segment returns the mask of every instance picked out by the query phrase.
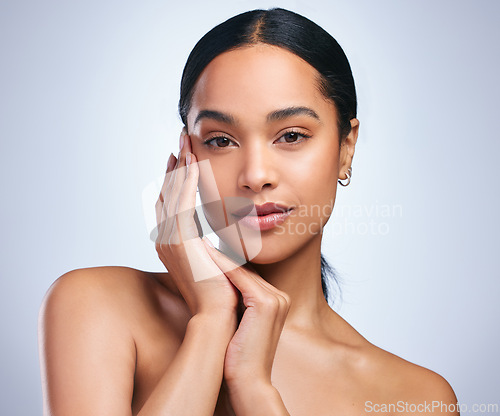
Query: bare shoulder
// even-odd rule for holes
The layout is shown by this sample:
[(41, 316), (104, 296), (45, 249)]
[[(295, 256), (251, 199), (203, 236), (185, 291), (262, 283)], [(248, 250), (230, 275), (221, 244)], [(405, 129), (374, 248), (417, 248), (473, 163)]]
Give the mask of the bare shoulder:
[(163, 281), (167, 281), (168, 273), (160, 273), (148, 272), (124, 266), (102, 266), (77, 269), (68, 272), (59, 277), (50, 287), (45, 296), (40, 309), (40, 317), (41, 323), (56, 316), (60, 319), (65, 316), (73, 322), (79, 319), (85, 319), (89, 325), (94, 319), (100, 322), (107, 321), (114, 326), (130, 333), (133, 329), (134, 322), (139, 327), (154, 317), (168, 319), (169, 311), (179, 309), (179, 304), (183, 302), (168, 286), (159, 282), (158, 276), (163, 276)]
[(336, 329), (334, 342), (337, 351), (341, 351), (342, 363), (345, 373), (345, 379), (351, 390), (357, 392), (351, 399), (364, 405), (364, 409), (356, 409), (366, 414), (405, 415), (458, 415), (457, 399), (452, 388), (445, 378), (430, 369), (410, 362), (371, 343), (367, 340), (339, 315), (335, 313), (331, 315), (334, 319), (332, 324)]
[(141, 338), (140, 330), (148, 325), (161, 324), (162, 310), (158, 305), (162, 286), (158, 284), (151, 274), (127, 267), (111, 266), (76, 269), (64, 274), (51, 285), (41, 305), (39, 317), (39, 340), (45, 414), (129, 414), (133, 396), (137, 361), (137, 345)]
[[(135, 343), (136, 338), (155, 323), (166, 326), (174, 326), (178, 332), (182, 332), (185, 319), (184, 315), (187, 310), (185, 303), (179, 293), (175, 292), (173, 284), (169, 283), (168, 273), (149, 272), (122, 266), (102, 266), (77, 269), (68, 272), (59, 277), (49, 288), (40, 308), (39, 327), (41, 331), (50, 323), (58, 320), (62, 326), (78, 324), (88, 327), (112, 327), (115, 340), (118, 333), (122, 336), (132, 337)], [(95, 330), (88, 333), (88, 335), (97, 334)]]
[(380, 398), (381, 404), (393, 403), (393, 408), (385, 409), (389, 414), (450, 415), (458, 415), (457, 398), (452, 388), (445, 378), (430, 369), (410, 362), (396, 355), (382, 349), (372, 344), (368, 343), (366, 350), (368, 374), (372, 381), (382, 388), (376, 396)]
[(122, 342), (126, 339), (129, 346), (133, 344), (130, 328), (131, 311), (137, 310), (139, 305), (144, 302), (148, 288), (151, 284), (145, 272), (126, 267), (115, 266), (76, 269), (68, 272), (59, 277), (49, 288), (42, 302), (39, 315), (39, 334), (42, 340), (53, 342), (66, 338), (70, 333), (79, 331), (78, 338), (85, 337), (86, 343), (105, 334), (113, 334), (112, 338)]
[[(72, 270), (62, 275), (52, 284), (47, 293), (46, 298), (63, 295), (80, 294), (84, 291), (87, 295), (93, 292), (105, 297), (109, 290), (113, 289), (114, 295), (122, 295), (129, 291), (137, 288), (141, 285), (147, 283), (149, 273), (128, 267), (118, 266), (99, 266)], [(118, 289), (118, 293), (114, 292)]]

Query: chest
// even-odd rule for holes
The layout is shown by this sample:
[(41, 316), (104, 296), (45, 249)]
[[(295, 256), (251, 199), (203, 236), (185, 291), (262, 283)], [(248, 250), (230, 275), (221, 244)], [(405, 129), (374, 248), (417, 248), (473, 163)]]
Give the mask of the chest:
[[(278, 390), (290, 414), (294, 416), (323, 416), (339, 414), (347, 416), (364, 414), (367, 389), (340, 366), (335, 366), (328, 360), (328, 356), (320, 354), (305, 355), (300, 351), (282, 346), (277, 349), (272, 372), (272, 383)], [(143, 336), (137, 343), (137, 368), (134, 386), (133, 414), (137, 414), (164, 374), (182, 342), (181, 337), (164, 331), (158, 331)], [(224, 384), (220, 390), (214, 416), (234, 416), (234, 415)]]
[[(289, 414), (293, 416), (330, 416), (334, 415), (351, 416), (358, 416), (366, 413), (364, 403), (352, 397), (350, 398), (343, 395), (340, 392), (328, 391), (326, 395), (320, 388), (316, 391), (311, 391), (310, 386), (294, 386), (289, 383), (284, 387), (277, 386), (277, 383), (274, 383), (278, 390), (287, 409)], [(235, 414), (225, 392), (221, 390), (215, 411), (213, 416), (235, 416)]]

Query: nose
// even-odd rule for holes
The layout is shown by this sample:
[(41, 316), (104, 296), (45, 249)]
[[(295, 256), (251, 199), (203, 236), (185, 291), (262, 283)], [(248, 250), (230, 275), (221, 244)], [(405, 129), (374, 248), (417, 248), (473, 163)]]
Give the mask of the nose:
[(268, 149), (268, 144), (255, 140), (252, 145), (241, 151), (241, 166), (238, 178), (238, 186), (240, 189), (247, 190), (249, 189), (256, 193), (260, 192), (265, 188), (274, 189), (278, 184), (279, 175), (277, 161), (273, 156), (272, 149)]

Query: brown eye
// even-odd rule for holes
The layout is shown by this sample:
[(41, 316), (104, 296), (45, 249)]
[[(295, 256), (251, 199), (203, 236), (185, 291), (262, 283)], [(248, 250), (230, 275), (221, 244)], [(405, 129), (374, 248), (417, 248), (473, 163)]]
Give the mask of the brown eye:
[(228, 147), (233, 143), (230, 139), (224, 136), (217, 136), (212, 138), (205, 141), (204, 144), (213, 150), (216, 150)]
[(278, 141), (279, 142), (283, 143), (298, 144), (302, 143), (306, 140), (311, 137), (311, 136), (295, 131), (288, 131), (283, 134)]
[(230, 144), (230, 140), (228, 138), (224, 137), (218, 137), (214, 139), (212, 139), (216, 141), (218, 147), (225, 147), (229, 145)]
[(285, 141), (288, 142), (288, 143), (297, 141), (301, 135), (299, 133), (295, 132), (289, 132), (285, 134), (284, 135)]

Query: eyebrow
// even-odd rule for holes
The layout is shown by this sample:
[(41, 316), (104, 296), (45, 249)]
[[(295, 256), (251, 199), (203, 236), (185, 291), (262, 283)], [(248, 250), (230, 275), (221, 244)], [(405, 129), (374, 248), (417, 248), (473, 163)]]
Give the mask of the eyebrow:
[[(321, 123), (320, 117), (318, 115), (314, 110), (308, 107), (300, 106), (293, 107), (289, 107), (273, 111), (267, 115), (267, 122), (282, 120), (294, 116), (301, 115), (305, 115), (314, 119)], [(214, 110), (201, 110), (197, 116), (194, 123), (196, 125), (201, 120), (205, 118), (214, 120), (234, 126), (238, 124), (237, 120), (229, 114)]]

